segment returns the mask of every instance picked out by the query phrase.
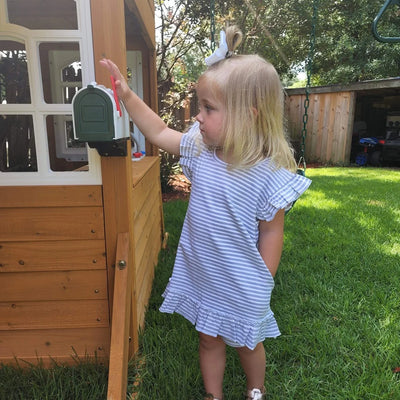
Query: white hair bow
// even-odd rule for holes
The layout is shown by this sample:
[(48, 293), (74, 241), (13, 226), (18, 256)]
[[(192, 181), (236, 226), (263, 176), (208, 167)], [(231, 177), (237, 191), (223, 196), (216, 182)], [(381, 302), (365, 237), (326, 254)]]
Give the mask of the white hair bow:
[(205, 59), (206, 66), (210, 66), (228, 57), (229, 57), (230, 53), (228, 50), (228, 48), (226, 40), (226, 35), (224, 31), (220, 31), (220, 41), (219, 46), (210, 56)]

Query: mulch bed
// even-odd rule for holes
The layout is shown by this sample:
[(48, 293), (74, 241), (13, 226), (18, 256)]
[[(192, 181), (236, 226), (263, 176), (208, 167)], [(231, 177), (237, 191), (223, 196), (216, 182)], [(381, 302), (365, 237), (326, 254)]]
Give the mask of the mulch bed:
[(188, 200), (190, 193), (190, 189), (191, 185), (189, 180), (182, 174), (176, 174), (171, 177), (170, 181), (171, 189), (166, 193), (162, 193), (162, 198), (163, 202), (174, 200)]

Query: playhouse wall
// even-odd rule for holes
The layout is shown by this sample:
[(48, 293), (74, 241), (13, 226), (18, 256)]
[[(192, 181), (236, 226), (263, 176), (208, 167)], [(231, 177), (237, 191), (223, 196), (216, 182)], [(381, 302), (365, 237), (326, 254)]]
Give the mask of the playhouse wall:
[(135, 271), (134, 296), (135, 302), (132, 306), (136, 308), (137, 327), (142, 327), (144, 322), (145, 311), (151, 292), (154, 273), (154, 267), (158, 261), (158, 254), (161, 248), (162, 237), (163, 233), (163, 219), (161, 189), (159, 177), (160, 175), (159, 157), (146, 157), (139, 163), (133, 162), (132, 171), (133, 175), (134, 229)]
[(110, 333), (107, 280), (105, 253), (102, 186), (19, 186), (15, 187), (1, 187), (0, 210), (0, 362), (12, 362), (17, 358), (36, 363), (40, 357), (47, 364), (50, 356), (58, 361), (71, 362), (74, 355), (84, 358), (86, 354), (106, 357), (109, 350)]
[[(73, 362), (73, 355), (83, 359), (86, 355), (108, 358), (110, 339), (110, 312), (113, 292), (108, 275), (114, 273), (115, 259), (107, 269), (103, 197), (103, 186), (31, 186), (1, 187), (0, 210), (0, 363), (14, 363), (16, 358), (35, 363), (40, 359), (47, 365), (51, 358), (68, 363)], [(132, 214), (125, 217), (132, 219), (134, 229), (132, 249), (134, 256), (131, 354), (138, 348), (137, 332), (144, 322), (145, 309), (151, 292), (154, 271), (162, 241), (163, 219), (158, 157), (146, 157), (139, 162), (132, 162)]]
[[(314, 93), (309, 96), (308, 120), (307, 125), (307, 133), (305, 145), (307, 162), (317, 162), (335, 164), (346, 164), (350, 162), (350, 157), (355, 101), (355, 93), (350, 91), (345, 92), (327, 93)], [(286, 104), (285, 104), (289, 135), (296, 149), (300, 148), (303, 126), (304, 106), (305, 94), (294, 94), (286, 97)]]

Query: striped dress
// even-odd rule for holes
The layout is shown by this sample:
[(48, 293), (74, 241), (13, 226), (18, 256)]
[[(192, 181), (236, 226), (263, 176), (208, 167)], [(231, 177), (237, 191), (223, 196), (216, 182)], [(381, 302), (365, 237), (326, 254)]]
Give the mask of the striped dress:
[(218, 158), (215, 151), (203, 146), (197, 122), (189, 131), (182, 136), (180, 161), (184, 173), (192, 183), (190, 200), (181, 235), (172, 276), (163, 295), (164, 300), (160, 310), (167, 313), (177, 312), (193, 323), (198, 331), (215, 337), (219, 335), (242, 346), (252, 349), (267, 337), (278, 337), (280, 333), (270, 306), (271, 293), (274, 286), (274, 280), (257, 249), (259, 220), (271, 221), (279, 209), (288, 208), (311, 184), (311, 180), (283, 169), (273, 170), (268, 159), (249, 169), (227, 169), (227, 164)]

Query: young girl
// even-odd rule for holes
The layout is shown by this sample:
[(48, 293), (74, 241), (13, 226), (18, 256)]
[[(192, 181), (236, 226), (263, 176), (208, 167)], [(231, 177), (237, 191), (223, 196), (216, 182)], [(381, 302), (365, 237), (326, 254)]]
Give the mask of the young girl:
[(284, 212), (309, 186), (310, 180), (295, 173), (296, 167), (292, 150), (285, 137), (283, 123), (283, 92), (277, 72), (271, 64), (256, 55), (234, 55), (233, 51), (241, 43), (242, 33), (235, 27), (229, 27), (221, 36), (220, 48), (205, 61), (210, 66), (200, 78), (197, 87), (199, 106), (197, 121), (186, 134), (172, 130), (130, 90), (117, 67), (109, 60), (101, 60), (116, 80), (117, 92), (135, 123), (150, 142), (169, 152), (179, 155), (182, 168), (192, 184), (189, 205), (182, 231), (173, 273), (165, 292), (161, 312), (179, 313), (192, 322), (199, 333), (199, 349), (200, 363), (207, 399), (222, 399), (226, 344), (236, 348), (247, 379), (247, 399), (260, 400), (265, 398), (264, 382), (266, 365), (263, 342), (266, 337), (277, 337), (280, 333), (270, 307), (270, 299), (283, 245)]

